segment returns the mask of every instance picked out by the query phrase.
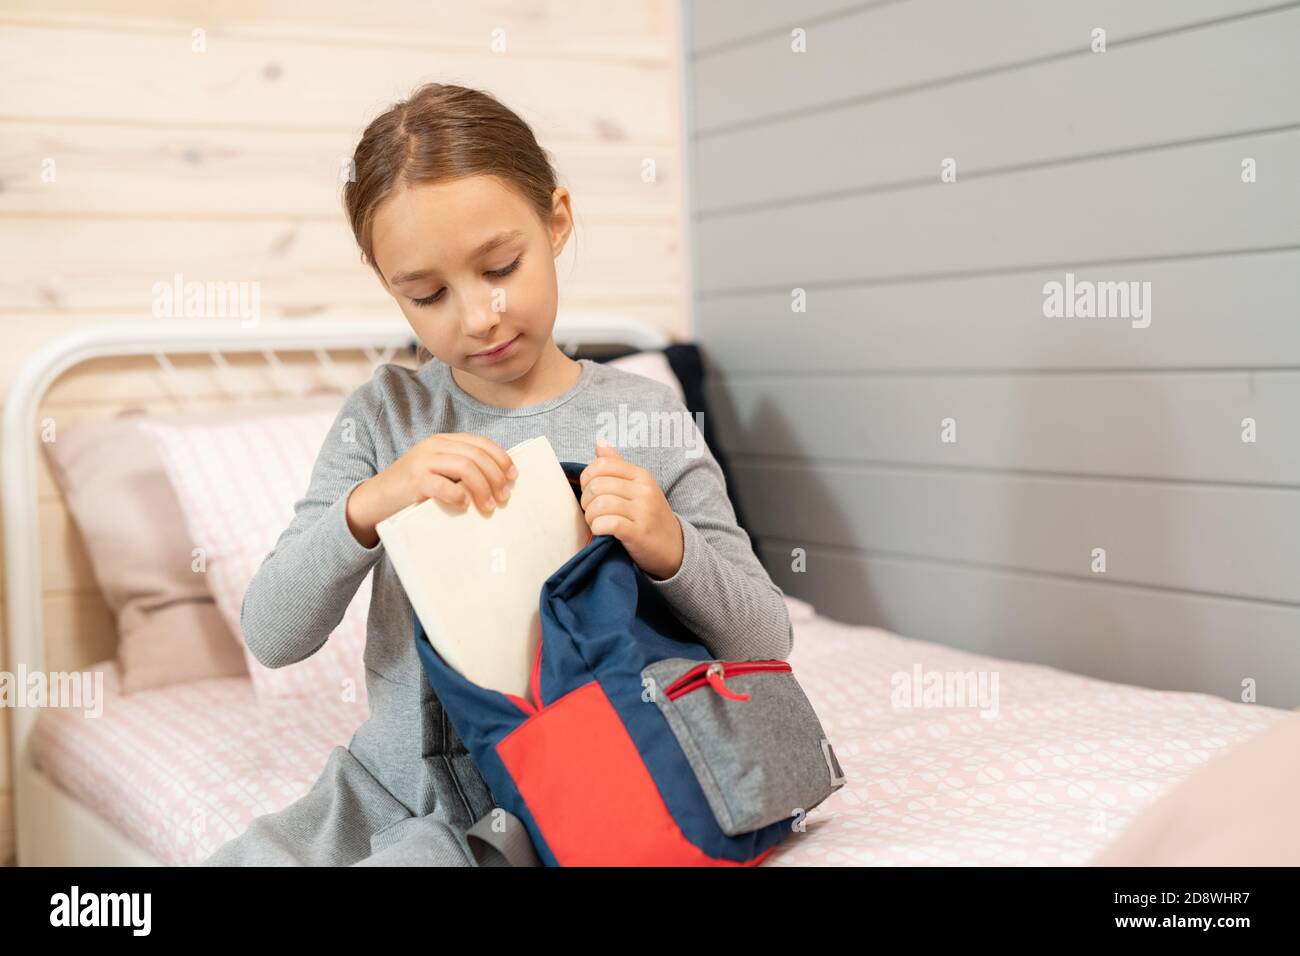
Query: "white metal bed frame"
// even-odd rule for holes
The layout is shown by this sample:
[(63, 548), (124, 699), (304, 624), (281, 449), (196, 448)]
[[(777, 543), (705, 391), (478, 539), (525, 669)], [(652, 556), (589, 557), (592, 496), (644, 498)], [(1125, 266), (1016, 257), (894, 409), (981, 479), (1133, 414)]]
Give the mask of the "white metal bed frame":
[[(38, 411), (50, 386), (66, 371), (81, 362), (109, 356), (153, 356), (166, 373), (172, 370), (167, 354), (209, 354), (222, 372), (226, 370), (223, 354), (259, 353), (278, 370), (277, 352), (313, 352), (333, 379), (329, 350), (363, 351), (376, 366), (417, 341), (403, 317), (381, 316), (351, 320), (277, 320), (246, 326), (237, 321), (144, 322), (82, 329), (51, 341), (32, 354), (11, 383), (5, 404), (0, 450), (2, 460), (5, 566), (7, 597), (7, 668), (44, 672), (45, 649), (38, 512)], [(35, 708), (15, 708), (10, 715), (18, 866), (158, 866), (159, 861), (98, 814), (62, 789), (34, 763), (29, 744), (38, 715)], [(624, 316), (591, 313), (559, 316), (552, 337), (569, 353), (581, 346), (620, 346), (636, 349), (659, 349), (671, 344), (664, 333), (640, 320)]]

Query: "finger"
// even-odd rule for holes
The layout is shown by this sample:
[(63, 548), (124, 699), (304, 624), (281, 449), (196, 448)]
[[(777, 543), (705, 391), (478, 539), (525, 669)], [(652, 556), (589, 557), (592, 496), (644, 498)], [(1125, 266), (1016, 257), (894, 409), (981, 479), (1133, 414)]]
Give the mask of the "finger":
[(418, 492), (423, 496), (421, 500), (436, 499), (449, 505), (463, 509), (468, 507), (470, 500), (469, 494), (462, 485), (441, 475), (430, 472), (423, 477)]
[(589, 524), (592, 535), (611, 535), (619, 539), (629, 550), (635, 547), (633, 536), (634, 526), (632, 522), (624, 516), (615, 514), (606, 514), (595, 517)]
[(454, 453), (436, 453), (427, 462), (427, 467), (434, 472), (461, 482), (469, 491), (479, 508), (485, 513), (495, 510), (495, 498), (490, 484), (476, 462), (464, 456)]
[(503, 495), (511, 478), (509, 472), (514, 466), (507, 454), (503, 464), (499, 456), (505, 454), (496, 443), (485, 437), (463, 433), (436, 434), (428, 439), (430, 449), (435, 452), (459, 455), (475, 461), (491, 486), (495, 497), (504, 504), (508, 494)]
[(580, 476), (580, 484), (585, 489), (587, 482), (599, 476), (612, 476), (632, 480), (643, 470), (622, 458), (599, 457), (585, 468)]
[[(584, 516), (593, 533), (608, 534), (614, 533), (617, 528), (622, 535), (628, 533), (634, 523), (631, 509), (627, 500), (616, 496), (602, 495), (595, 498), (584, 510)], [(598, 526), (610, 529), (603, 531), (598, 530)]]
[(606, 494), (620, 497), (630, 500), (635, 500), (638, 490), (635, 483), (626, 479), (615, 476), (602, 475), (591, 480), (587, 485), (580, 498), (580, 505), (584, 506), (599, 495)]
[(471, 442), (464, 442), (448, 437), (438, 448), (445, 453), (460, 456), (472, 462), (487, 482), (490, 495), (495, 499), (494, 503), (504, 504), (509, 496), (507, 487), (509, 480), (497, 461), (479, 445)]
[(445, 440), (439, 448), (444, 452), (461, 455), (475, 463), (486, 479), (497, 502), (503, 505), (509, 498), (507, 487), (509, 480), (506, 471), (511, 465), (504, 469), (491, 453), (477, 443), (459, 440), (445, 435)]
[[(486, 436), (470, 433), (455, 433), (449, 437), (478, 446), (493, 458), (497, 463), (507, 478), (517, 477), (517, 470), (513, 461), (507, 451), (494, 441)], [(509, 474), (513, 469), (516, 473), (515, 475)]]

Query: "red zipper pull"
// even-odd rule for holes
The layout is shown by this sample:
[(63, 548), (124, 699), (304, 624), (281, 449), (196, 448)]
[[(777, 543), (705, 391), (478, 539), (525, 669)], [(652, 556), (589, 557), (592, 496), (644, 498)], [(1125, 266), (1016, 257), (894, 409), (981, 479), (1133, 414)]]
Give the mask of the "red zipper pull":
[(746, 701), (750, 700), (750, 695), (732, 691), (725, 683), (723, 666), (720, 662), (711, 663), (706, 672), (706, 678), (716, 692), (725, 697), (733, 700)]

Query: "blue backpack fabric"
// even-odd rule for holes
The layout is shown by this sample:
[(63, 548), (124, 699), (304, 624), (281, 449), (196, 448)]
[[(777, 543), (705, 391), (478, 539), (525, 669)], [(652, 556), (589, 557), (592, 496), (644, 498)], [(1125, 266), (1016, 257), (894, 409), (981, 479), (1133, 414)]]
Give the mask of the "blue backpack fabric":
[[(545, 581), (540, 594), (541, 643), (532, 671), (531, 700), (477, 686), (445, 664), (413, 614), (415, 644), (425, 673), (499, 807), (520, 820), (544, 865), (633, 865), (718, 866), (758, 864), (799, 828), (804, 814), (844, 784), (844, 776), (817, 719), (786, 661), (718, 661), (678, 618), (614, 536), (597, 535)], [(583, 463), (561, 462), (577, 497)]]

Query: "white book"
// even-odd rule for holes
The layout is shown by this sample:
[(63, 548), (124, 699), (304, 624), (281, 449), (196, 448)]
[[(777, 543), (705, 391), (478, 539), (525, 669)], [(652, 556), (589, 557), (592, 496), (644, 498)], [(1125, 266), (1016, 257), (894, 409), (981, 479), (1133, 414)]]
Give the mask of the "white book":
[(377, 530), (409, 599), (434, 648), (448, 665), (479, 686), (530, 699), (529, 682), (541, 635), (540, 596), (543, 583), (593, 537), (574, 491), (547, 438), (539, 435), (507, 450), (518, 471), (509, 500), (485, 515), (473, 501), (464, 512), (432, 498), (409, 506), (377, 524)]

